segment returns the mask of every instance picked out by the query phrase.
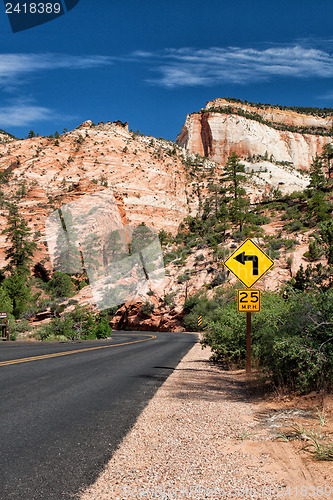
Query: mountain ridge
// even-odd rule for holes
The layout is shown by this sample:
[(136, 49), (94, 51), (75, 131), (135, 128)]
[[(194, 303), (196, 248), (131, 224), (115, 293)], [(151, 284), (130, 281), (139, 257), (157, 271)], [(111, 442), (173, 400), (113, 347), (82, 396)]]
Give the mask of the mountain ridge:
[(325, 118), (283, 110), (252, 105), (236, 102), (231, 102), (225, 99), (216, 99), (208, 102), (200, 112), (187, 115), (185, 122), (180, 133), (176, 139), (176, 143), (192, 152), (205, 156), (221, 164), (225, 163), (227, 158), (232, 152), (236, 152), (242, 159), (255, 155), (267, 156), (269, 159), (273, 154), (274, 160), (291, 163), (295, 168), (308, 171), (312, 160), (317, 154), (321, 154), (325, 145), (332, 142), (332, 135), (333, 116), (329, 115)]

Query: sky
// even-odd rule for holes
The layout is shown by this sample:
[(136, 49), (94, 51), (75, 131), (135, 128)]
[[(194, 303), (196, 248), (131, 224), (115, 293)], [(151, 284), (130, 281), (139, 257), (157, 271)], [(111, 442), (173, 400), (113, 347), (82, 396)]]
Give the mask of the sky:
[(78, 4), (64, 15), (40, 26), (13, 33), (5, 9), (4, 2), (0, 2), (0, 128), (24, 139), (31, 129), (43, 136), (70, 129), (89, 119), (96, 123), (119, 120), (129, 123), (129, 128), (157, 137), (175, 140), (188, 114), (200, 110), (209, 101), (219, 97), (231, 97), (256, 102), (296, 106), (333, 107), (333, 0), (251, 0), (139, 0), (79, 0)]

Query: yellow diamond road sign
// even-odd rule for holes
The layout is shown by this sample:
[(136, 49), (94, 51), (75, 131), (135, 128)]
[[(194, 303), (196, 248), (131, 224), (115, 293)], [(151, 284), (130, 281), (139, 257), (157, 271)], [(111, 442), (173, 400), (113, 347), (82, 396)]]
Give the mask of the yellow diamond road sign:
[(273, 267), (274, 261), (257, 245), (248, 237), (225, 261), (223, 265), (236, 276), (238, 280), (242, 282), (247, 288), (251, 288), (267, 271)]

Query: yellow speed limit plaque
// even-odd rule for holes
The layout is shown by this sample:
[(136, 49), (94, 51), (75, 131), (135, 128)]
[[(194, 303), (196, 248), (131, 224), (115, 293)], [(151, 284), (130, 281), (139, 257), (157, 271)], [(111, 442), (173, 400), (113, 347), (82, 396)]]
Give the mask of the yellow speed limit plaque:
[(237, 290), (237, 308), (238, 312), (259, 312), (261, 304), (261, 294), (260, 290)]

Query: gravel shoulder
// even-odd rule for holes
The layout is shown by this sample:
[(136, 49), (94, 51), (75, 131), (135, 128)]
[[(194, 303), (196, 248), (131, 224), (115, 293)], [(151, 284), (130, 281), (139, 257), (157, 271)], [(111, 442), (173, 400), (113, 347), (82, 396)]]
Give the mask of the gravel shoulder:
[[(303, 400), (288, 397), (268, 399), (254, 390), (253, 381), (247, 379), (243, 370), (227, 372), (209, 363), (210, 350), (197, 343), (182, 360), (141, 414), (134, 426), (124, 439), (96, 483), (80, 495), (80, 500), (171, 499), (196, 499), (249, 498), (258, 499), (333, 498), (333, 462), (314, 462), (308, 452), (300, 451), (303, 444), (298, 441), (276, 441), (276, 430), (306, 416), (308, 420), (303, 423), (314, 426), (317, 422), (305, 411), (318, 404), (317, 395)], [(332, 398), (325, 401), (327, 415), (332, 416)]]

